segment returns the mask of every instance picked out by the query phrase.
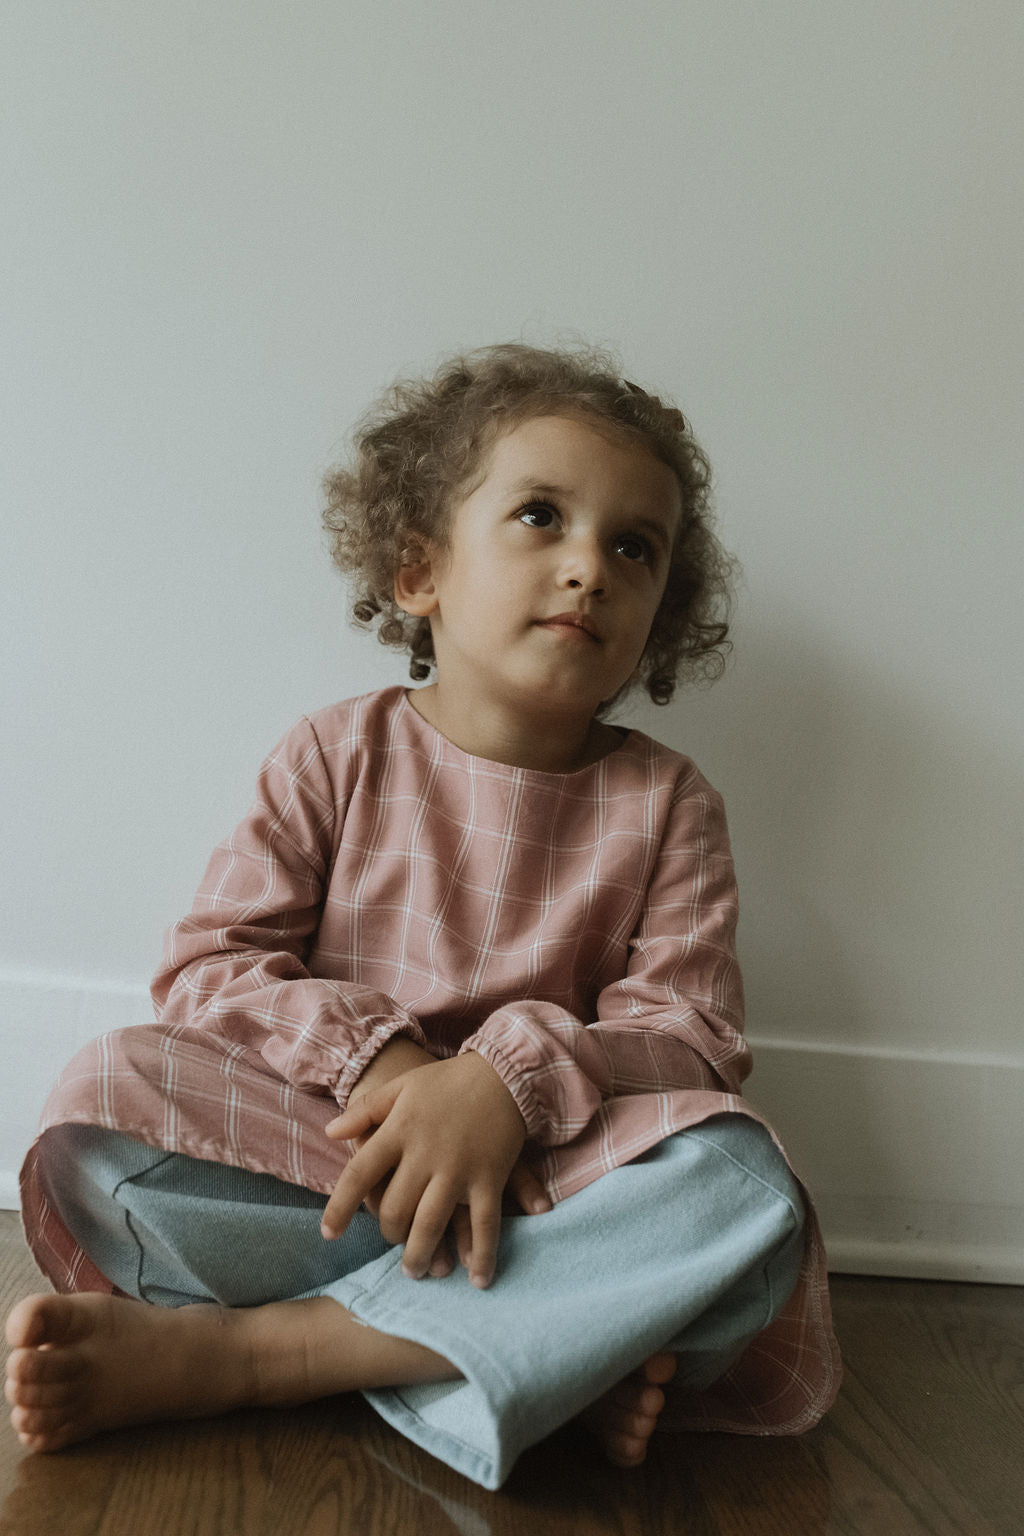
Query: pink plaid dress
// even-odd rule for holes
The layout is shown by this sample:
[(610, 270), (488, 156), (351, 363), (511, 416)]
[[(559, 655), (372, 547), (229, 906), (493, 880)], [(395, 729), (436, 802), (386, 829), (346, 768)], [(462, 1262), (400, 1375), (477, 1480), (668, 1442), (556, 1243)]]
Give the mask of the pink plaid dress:
[[(675, 1132), (727, 1111), (757, 1116), (740, 1095), (751, 1062), (742, 1035), (742, 986), (735, 958), (736, 890), (722, 801), (689, 759), (634, 731), (607, 757), (572, 775), (520, 769), (467, 755), (425, 723), (398, 686), (322, 709), (293, 728), (264, 763), (251, 811), (213, 855), (191, 913), (171, 930), (152, 990), (158, 1022), (101, 1036), (72, 1059), (48, 1101), (39, 1133), (69, 1120), (120, 1130), (148, 1144), (261, 1172), (329, 1194), (346, 1154), (322, 1134), (375, 1054), (396, 1034), (406, 1034), (440, 1058), (475, 1049), (499, 1072), (525, 1117), (533, 1166), (554, 1201), (566, 1197)], [(811, 1206), (802, 1276), (788, 1305), (719, 1382), (699, 1395), (678, 1391), (660, 1421), (667, 1426), (794, 1434), (815, 1424), (836, 1396), (840, 1373), (818, 1225)], [(47, 1203), (33, 1147), (21, 1172), (25, 1224), (38, 1263), (59, 1290), (112, 1290)]]

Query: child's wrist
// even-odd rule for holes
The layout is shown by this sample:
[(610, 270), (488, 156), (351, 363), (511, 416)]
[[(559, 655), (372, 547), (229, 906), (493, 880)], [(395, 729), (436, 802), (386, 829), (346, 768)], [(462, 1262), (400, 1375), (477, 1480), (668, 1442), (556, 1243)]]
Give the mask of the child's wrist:
[(406, 1035), (394, 1035), (381, 1049), (362, 1072), (353, 1087), (350, 1097), (353, 1101), (376, 1088), (403, 1074), (420, 1066), (431, 1064), (435, 1059), (426, 1049)]
[(499, 1070), (487, 1057), (472, 1047), (463, 1047), (455, 1061), (471, 1064), (468, 1069), (477, 1073), (481, 1082), (502, 1090), (495, 1097), (495, 1101), (515, 1111), (515, 1115), (522, 1124), (525, 1137), (526, 1127), (526, 1118), (515, 1096)]

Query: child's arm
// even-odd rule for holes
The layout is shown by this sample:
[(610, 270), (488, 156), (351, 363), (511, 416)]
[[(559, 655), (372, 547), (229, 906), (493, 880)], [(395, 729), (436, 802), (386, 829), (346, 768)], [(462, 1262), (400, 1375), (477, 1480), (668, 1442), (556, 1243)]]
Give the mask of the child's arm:
[(493, 1066), (517, 1101), (531, 1139), (547, 1147), (564, 1145), (583, 1131), (608, 1097), (684, 1089), (737, 1094), (751, 1062), (742, 1034), (743, 991), (735, 954), (736, 888), (723, 805), (718, 794), (690, 764), (675, 790), (654, 866), (635, 919), (624, 974), (602, 987), (593, 1016), (581, 1018), (555, 1003), (528, 997), (497, 1009), (461, 1047), (479, 1053)]
[(313, 725), (306, 719), (289, 731), (261, 767), (254, 804), (234, 832), (214, 851), (190, 914), (168, 932), (163, 963), (154, 980), (152, 994), (158, 1022), (200, 1028), (232, 1045), (258, 1052), (277, 1074), (299, 1089), (327, 1093), (344, 1109), (351, 1089), (386, 1043), (403, 1037), (425, 1048), (426, 1041), (417, 1019), (391, 997), (371, 987), (312, 975), (306, 963), (319, 927), (341, 817), (345, 817), (350, 785), (338, 781), (344, 765), (331, 778)]
[(504, 1191), (526, 1139), (525, 1124), (513, 1098), (496, 1073), (478, 1056), (471, 1053), (408, 1071), (351, 1103), (347, 1111), (325, 1128), (331, 1138), (363, 1141), (342, 1173), (323, 1215), (323, 1234), (331, 1239), (341, 1235), (362, 1203), (391, 1175), (380, 1199), (378, 1217), (383, 1236), (391, 1243), (405, 1242), (403, 1270), (420, 1279), (431, 1266), (450, 1221), (461, 1206), (468, 1210), (468, 1253), (465, 1225), (460, 1236), (460, 1253), (474, 1285), (484, 1288), (494, 1276)]

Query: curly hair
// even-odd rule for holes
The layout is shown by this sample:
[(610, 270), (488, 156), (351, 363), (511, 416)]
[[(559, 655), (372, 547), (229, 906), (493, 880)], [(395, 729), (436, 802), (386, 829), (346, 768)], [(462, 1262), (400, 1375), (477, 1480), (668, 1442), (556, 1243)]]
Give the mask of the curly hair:
[(666, 586), (635, 677), (619, 693), (641, 683), (655, 704), (668, 704), (679, 680), (713, 679), (721, 674), (727, 649), (729, 589), (734, 563), (714, 537), (710, 509), (711, 466), (680, 411), (620, 376), (610, 354), (595, 348), (545, 350), (513, 342), (482, 348), (446, 361), (431, 379), (397, 381), (357, 425), (352, 461), (325, 476), (323, 520), (336, 566), (355, 581), (354, 620), (365, 627), (377, 623), (380, 642), (409, 651), (412, 680), (426, 680), (435, 661), (429, 619), (407, 616), (394, 601), (394, 579), (399, 566), (418, 563), (425, 545), (448, 548), (451, 505), (468, 494), (497, 438), (529, 418), (556, 414), (595, 418), (634, 438), (673, 470), (681, 490), (682, 516), (672, 549)]

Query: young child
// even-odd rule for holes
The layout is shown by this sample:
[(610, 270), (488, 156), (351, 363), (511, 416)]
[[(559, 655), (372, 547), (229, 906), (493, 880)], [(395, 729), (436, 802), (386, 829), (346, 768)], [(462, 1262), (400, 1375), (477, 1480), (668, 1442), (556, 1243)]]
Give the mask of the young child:
[(191, 914), (173, 928), (152, 990), (159, 1022), (104, 1036), (73, 1059), (52, 1095), (22, 1177), (27, 1238), (58, 1293), (21, 1301), (8, 1318), (8, 1398), (22, 1444), (46, 1452), (129, 1422), (214, 1414), (246, 1403), (290, 1404), (357, 1389), (401, 1432), (487, 1488), (499, 1487), (524, 1447), (582, 1414), (619, 1465), (640, 1463), (655, 1426), (792, 1434), (815, 1424), (834, 1398), (839, 1374), (818, 1224), (772, 1133), (739, 1095), (748, 1067), (734, 948), (736, 893), (721, 800), (688, 758), (603, 718), (611, 703), (637, 684), (663, 704), (680, 676), (720, 664), (727, 562), (709, 528), (707, 463), (679, 412), (618, 377), (605, 355), (503, 345), (454, 360), (428, 382), (397, 385), (360, 429), (353, 466), (329, 477), (326, 517), (338, 565), (359, 578), (356, 617), (411, 653), (415, 689), (388, 687), (305, 717), (266, 760), (251, 811), (213, 856)]

